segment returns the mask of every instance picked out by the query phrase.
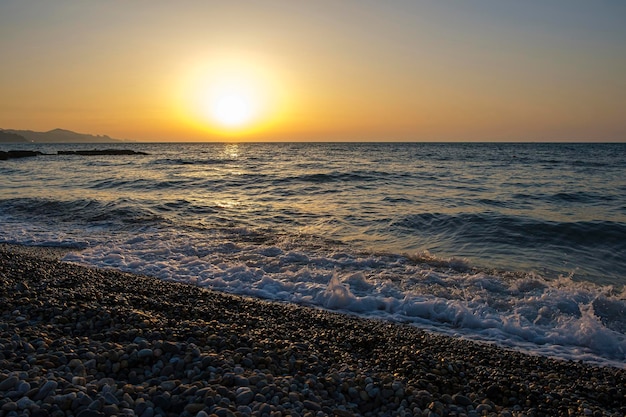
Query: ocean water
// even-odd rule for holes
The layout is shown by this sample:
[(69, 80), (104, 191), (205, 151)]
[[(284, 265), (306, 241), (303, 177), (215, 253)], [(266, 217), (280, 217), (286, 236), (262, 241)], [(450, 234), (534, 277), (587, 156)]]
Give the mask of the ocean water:
[(90, 266), (113, 268), (197, 285), (226, 292), (324, 308), (362, 316), (409, 323), (428, 330), (558, 358), (622, 367), (626, 362), (626, 144), (356, 144), (352, 143), (206, 144), (156, 144), (134, 143), (109, 145), (44, 144), (0, 145), (0, 150), (29, 149), (55, 154), (60, 150), (119, 148), (143, 151), (150, 155), (114, 156), (45, 155), (34, 158), (0, 161), (0, 242), (77, 248), (63, 260)]

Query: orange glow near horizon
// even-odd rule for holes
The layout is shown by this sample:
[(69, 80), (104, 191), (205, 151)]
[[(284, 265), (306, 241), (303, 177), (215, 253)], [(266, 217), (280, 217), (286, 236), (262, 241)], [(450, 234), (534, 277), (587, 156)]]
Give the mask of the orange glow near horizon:
[(626, 12), (626, 2), (609, 2), (600, 6), (582, 0), (547, 2), (480, 2), (470, 5), (463, 2), (308, 2), (271, 1), (254, 3), (191, 1), (183, 8), (168, 2), (156, 2), (147, 8), (142, 2), (109, 3), (60, 0), (53, 2), (0, 2), (0, 51), (4, 57), (0, 71), (0, 129), (47, 131), (55, 128), (141, 141), (626, 141), (626, 81), (626, 28), (621, 18)]
[(177, 101), (177, 118), (193, 132), (211, 137), (234, 139), (248, 137), (259, 133), (280, 122), (281, 115), (284, 111), (285, 101), (284, 87), (278, 82), (272, 72), (252, 58), (248, 59), (238, 58), (225, 58), (193, 65), (191, 70), (182, 74), (175, 100)]

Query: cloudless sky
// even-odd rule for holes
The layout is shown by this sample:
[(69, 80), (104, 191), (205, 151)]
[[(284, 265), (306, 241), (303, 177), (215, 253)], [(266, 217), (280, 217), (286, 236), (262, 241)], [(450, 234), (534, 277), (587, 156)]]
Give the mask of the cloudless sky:
[[(253, 1), (137, 1), (0, 0), (0, 128), (44, 131), (59, 127), (80, 132), (151, 141), (186, 140), (216, 140), (493, 141), (626, 141), (626, 0), (525, 0)], [(217, 105), (223, 111), (244, 112), (242, 123), (232, 127), (215, 115)], [(236, 90), (235, 110), (229, 110), (225, 97)]]

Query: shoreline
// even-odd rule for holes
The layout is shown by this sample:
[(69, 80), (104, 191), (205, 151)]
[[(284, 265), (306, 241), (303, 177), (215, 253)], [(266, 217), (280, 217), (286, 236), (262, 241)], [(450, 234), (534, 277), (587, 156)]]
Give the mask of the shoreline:
[(626, 370), (533, 356), (489, 345), (432, 334), (409, 325), (359, 318), (339, 313), (224, 294), (194, 286), (109, 270), (91, 269), (59, 261), (63, 250), (0, 245), (0, 416), (17, 415), (28, 409), (31, 415), (86, 416), (135, 415), (147, 417), (177, 415), (195, 416), (268, 415), (276, 416), (443, 415), (547, 416), (552, 415), (626, 415)]

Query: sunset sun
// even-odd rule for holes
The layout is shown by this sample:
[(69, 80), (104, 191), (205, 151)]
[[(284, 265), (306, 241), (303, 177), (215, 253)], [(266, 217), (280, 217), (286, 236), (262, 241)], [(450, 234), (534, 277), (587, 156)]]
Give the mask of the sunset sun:
[(255, 102), (254, 98), (244, 92), (239, 91), (223, 92), (215, 97), (210, 98), (210, 117), (217, 123), (223, 127), (232, 128), (243, 127), (252, 122), (255, 115)]
[(181, 111), (186, 119), (200, 130), (222, 136), (240, 136), (259, 131), (276, 120), (278, 109), (278, 96), (281, 90), (273, 73), (265, 69), (262, 65), (243, 60), (225, 59), (217, 62), (202, 63), (196, 66), (186, 75), (181, 91)]

